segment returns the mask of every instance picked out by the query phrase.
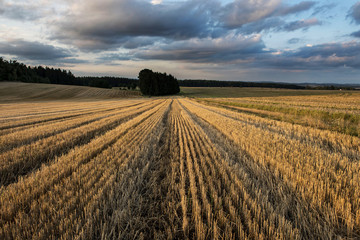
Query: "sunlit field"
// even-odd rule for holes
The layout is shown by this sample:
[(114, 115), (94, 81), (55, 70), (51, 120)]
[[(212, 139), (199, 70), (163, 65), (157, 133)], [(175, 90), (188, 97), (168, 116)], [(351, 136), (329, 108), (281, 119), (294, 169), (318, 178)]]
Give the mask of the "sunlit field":
[(116, 99), (107, 97), (90, 100), (78, 96), (55, 101), (44, 96), (33, 99), (8, 98), (7, 102), (0, 102), (0, 239), (251, 239), (360, 239), (360, 92), (326, 91), (290, 94), (288, 90), (265, 90), (264, 96), (224, 96), (217, 98), (189, 94), (185, 96), (158, 98), (131, 98), (126, 94)]

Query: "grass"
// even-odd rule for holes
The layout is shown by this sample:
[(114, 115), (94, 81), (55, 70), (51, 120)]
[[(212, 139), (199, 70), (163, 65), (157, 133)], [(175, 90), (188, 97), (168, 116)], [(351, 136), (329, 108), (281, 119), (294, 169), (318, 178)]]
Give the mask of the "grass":
[[(273, 119), (279, 120), (325, 129), (336, 131), (354, 136), (360, 136), (359, 125), (360, 127), (360, 115), (346, 112), (331, 112), (318, 109), (314, 109), (291, 107), (286, 107), (275, 105), (270, 105), (254, 104), (226, 101), (220, 101), (212, 98), (203, 100), (202, 101), (212, 105), (216, 105), (239, 111), (246, 111), (246, 112)], [(265, 110), (263, 111), (254, 111), (254, 109), (259, 110)], [(281, 114), (273, 114), (275, 113), (283, 113)]]

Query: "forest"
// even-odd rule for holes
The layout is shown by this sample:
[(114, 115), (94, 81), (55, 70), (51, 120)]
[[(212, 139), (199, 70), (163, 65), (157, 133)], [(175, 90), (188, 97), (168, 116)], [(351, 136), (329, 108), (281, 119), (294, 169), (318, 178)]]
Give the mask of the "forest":
[(31, 67), (17, 61), (16, 60), (12, 61), (13, 60), (7, 61), (0, 57), (0, 81), (15, 81), (31, 83), (40, 83), (57, 84), (68, 85), (87, 86), (104, 88), (121, 87), (126, 87), (130, 89), (135, 89), (138, 81), (134, 79), (114, 77), (75, 77), (73, 73), (69, 71), (58, 68), (52, 68), (40, 66)]

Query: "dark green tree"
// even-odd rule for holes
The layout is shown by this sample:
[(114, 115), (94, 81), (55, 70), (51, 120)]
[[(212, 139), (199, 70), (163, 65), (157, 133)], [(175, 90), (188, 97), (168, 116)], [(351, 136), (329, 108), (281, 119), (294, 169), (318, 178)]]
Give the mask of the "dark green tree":
[(143, 95), (157, 96), (164, 95), (170, 95), (179, 93), (180, 91), (179, 85), (177, 79), (171, 75), (167, 75), (166, 73), (162, 73), (154, 72), (148, 69), (144, 69), (140, 71), (139, 76), (139, 83), (140, 91), (141, 91)]

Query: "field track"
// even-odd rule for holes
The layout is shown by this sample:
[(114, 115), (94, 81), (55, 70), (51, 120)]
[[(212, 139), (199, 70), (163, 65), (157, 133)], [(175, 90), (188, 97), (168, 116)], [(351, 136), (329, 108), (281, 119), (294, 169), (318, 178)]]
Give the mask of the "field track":
[[(340, 237), (346, 239), (360, 239), (360, 138), (342, 129), (330, 129), (309, 122), (293, 123), (288, 114), (280, 122), (278, 115), (274, 117), (268, 108), (260, 107), (253, 102), (240, 105), (236, 100), (202, 100), (177, 97), (147, 99), (143, 98), (118, 100), (76, 101), (72, 103), (61, 101), (26, 103), (9, 103), (0, 105), (0, 175), (0, 239), (335, 239)], [(349, 109), (356, 114), (360, 110), (356, 108)], [(279, 108), (276, 114), (287, 114)], [(308, 105), (313, 109), (318, 106)]]

